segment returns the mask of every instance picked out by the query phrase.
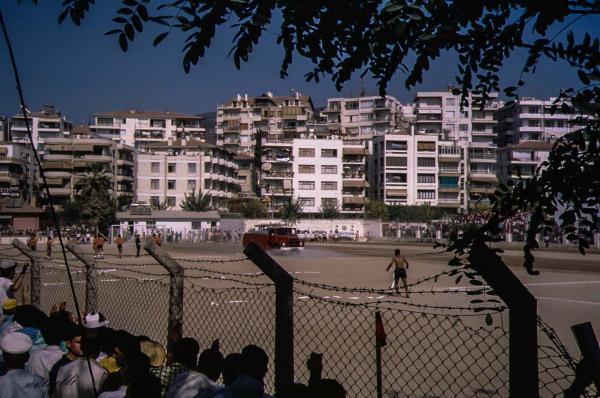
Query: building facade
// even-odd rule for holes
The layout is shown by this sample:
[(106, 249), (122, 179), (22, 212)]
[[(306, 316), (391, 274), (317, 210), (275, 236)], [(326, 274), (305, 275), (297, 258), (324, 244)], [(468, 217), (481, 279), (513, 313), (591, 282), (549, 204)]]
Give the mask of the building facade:
[(169, 209), (179, 210), (186, 196), (192, 193), (210, 195), (212, 208), (225, 208), (229, 199), (234, 197), (240, 190), (240, 184), (237, 178), (238, 167), (234, 159), (234, 155), (227, 151), (211, 144), (199, 141), (169, 140), (165, 142), (148, 145), (146, 152), (139, 153), (137, 159), (137, 200), (152, 204), (154, 208), (163, 206)]
[(45, 142), (46, 147), (42, 160), (47, 183), (55, 204), (60, 206), (77, 195), (77, 183), (82, 177), (93, 174), (96, 170), (110, 178), (111, 186), (109, 192), (115, 200), (129, 202), (134, 199), (135, 191), (135, 153), (133, 147), (85, 134), (76, 134), (71, 138), (48, 138)]
[[(44, 105), (40, 111), (34, 112), (26, 111), (27, 117), (32, 137), (33, 142), (40, 155), (43, 155), (45, 150), (45, 144), (48, 139), (67, 138), (71, 137), (72, 124), (66, 117), (59, 112), (51, 105)], [(12, 142), (30, 145), (30, 141), (27, 134), (27, 125), (24, 117), (22, 113), (18, 113), (11, 118), (9, 126), (9, 137)]]
[(97, 136), (126, 144), (138, 150), (143, 150), (145, 146), (155, 143), (160, 143), (167, 140), (205, 140), (205, 128), (201, 125), (202, 117), (178, 112), (156, 112), (131, 109), (132, 110), (96, 113), (94, 117), (94, 124), (89, 127)]
[(3, 201), (5, 206), (16, 207), (20, 207), (26, 204), (36, 204), (36, 196), (38, 168), (33, 158), (33, 154), (29, 145), (6, 142), (0, 142), (0, 197)]
[(498, 180), (503, 183), (513, 180), (519, 179), (519, 176), (526, 179), (533, 176), (540, 164), (548, 159), (549, 153), (553, 147), (553, 143), (542, 141), (521, 141), (520, 143), (507, 145), (498, 149), (498, 168), (497, 172)]

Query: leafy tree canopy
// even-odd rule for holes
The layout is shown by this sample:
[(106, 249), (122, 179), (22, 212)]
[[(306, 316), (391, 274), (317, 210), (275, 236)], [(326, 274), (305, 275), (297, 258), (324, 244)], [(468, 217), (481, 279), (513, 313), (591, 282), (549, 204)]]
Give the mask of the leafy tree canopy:
[(237, 198), (231, 199), (228, 203), (228, 211), (231, 213), (237, 213), (241, 214), (245, 218), (263, 218), (267, 216), (267, 209), (264, 203), (258, 199), (254, 198)]
[(185, 211), (207, 211), (211, 209), (211, 195), (207, 194), (203, 194), (198, 191), (197, 195), (195, 190), (188, 194), (184, 194), (184, 199), (180, 205), (181, 209)]
[(365, 210), (365, 214), (367, 218), (374, 219), (387, 219), (388, 215), (388, 209), (384, 202), (371, 200), (366, 205)]

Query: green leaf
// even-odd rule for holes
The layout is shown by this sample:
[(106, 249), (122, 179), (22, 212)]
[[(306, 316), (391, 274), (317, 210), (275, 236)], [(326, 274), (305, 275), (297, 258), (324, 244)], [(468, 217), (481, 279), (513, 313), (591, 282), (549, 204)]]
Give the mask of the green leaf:
[(169, 32), (167, 31), (168, 32), (164, 32), (156, 36), (153, 42), (153, 46), (155, 47), (159, 44), (168, 36)]

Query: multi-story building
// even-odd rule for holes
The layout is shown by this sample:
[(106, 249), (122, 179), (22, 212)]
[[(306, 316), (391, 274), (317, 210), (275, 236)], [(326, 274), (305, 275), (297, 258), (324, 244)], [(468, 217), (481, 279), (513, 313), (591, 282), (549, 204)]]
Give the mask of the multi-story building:
[[(44, 153), (44, 146), (47, 139), (64, 138), (70, 137), (72, 128), (72, 124), (59, 112), (51, 105), (44, 105), (40, 111), (36, 112), (26, 111), (33, 142), (40, 155)], [(11, 118), (9, 129), (9, 136), (11, 141), (15, 143), (30, 144), (27, 132), (27, 125), (24, 117), (22, 113), (18, 113)]]
[(8, 131), (8, 122), (7, 118), (3, 115), (0, 115), (0, 142), (7, 142), (11, 140), (9, 140)]
[(245, 154), (238, 154), (234, 156), (234, 160), (238, 166), (237, 176), (240, 186), (240, 194), (241, 194), (247, 197), (255, 197), (257, 193), (256, 185), (257, 181), (256, 166), (255, 157)]
[(522, 141), (517, 144), (509, 144), (497, 150), (497, 175), (500, 182), (505, 183), (510, 180), (514, 180), (519, 178), (519, 173), (522, 178), (528, 178), (532, 176), (542, 162), (547, 160), (550, 152), (553, 146), (553, 143), (542, 141)]
[(371, 198), (381, 201), (389, 205), (417, 205), (428, 204), (436, 207), (438, 203), (438, 135), (410, 134), (388, 134), (383, 136), (373, 137), (373, 153), (369, 162), (369, 170), (371, 190)]
[(374, 136), (382, 135), (391, 133), (397, 128), (407, 126), (402, 126), (402, 117), (403, 111), (402, 106), (398, 100), (391, 96), (382, 97), (376, 96), (370, 96), (368, 97), (342, 98), (332, 98), (328, 99), (327, 107), (321, 113), (327, 117), (325, 121), (330, 130), (336, 131), (341, 135), (345, 137), (364, 137), (368, 139)]
[(90, 127), (97, 136), (126, 144), (140, 150), (149, 144), (162, 142), (168, 140), (205, 140), (205, 128), (201, 125), (202, 117), (178, 112), (156, 112), (131, 109), (132, 110), (96, 113), (94, 117), (94, 124)]
[(234, 155), (228, 151), (208, 143), (196, 140), (192, 141), (182, 140), (168, 140), (164, 142), (151, 144), (146, 147), (146, 152), (137, 154), (137, 199), (155, 206), (165, 204), (169, 208), (179, 209), (186, 194), (194, 193), (211, 195), (211, 205), (216, 208), (225, 208), (228, 198), (232, 198), (240, 191), (240, 183), (237, 177), (238, 167), (234, 159)]
[(129, 201), (133, 200), (135, 192), (135, 153), (133, 147), (107, 139), (95, 137), (84, 127), (82, 130), (74, 129), (72, 138), (47, 138), (45, 144), (46, 146), (42, 161), (49, 190), (55, 204), (60, 205), (66, 201), (74, 198), (77, 193), (77, 183), (82, 177), (98, 171), (103, 173), (112, 180), (109, 192), (114, 199)]
[(556, 99), (542, 100), (530, 97), (523, 97), (518, 100), (497, 110), (495, 116), (497, 123), (494, 129), (496, 135), (497, 133), (499, 147), (503, 147), (511, 144), (518, 144), (523, 141), (542, 141), (551, 142), (580, 127), (580, 126), (574, 123), (577, 116), (571, 112), (564, 112), (559, 105), (553, 115), (551, 111), (551, 108)]
[(468, 206), (467, 194), (465, 189), (467, 178), (467, 162), (465, 152), (465, 147), (453, 141), (438, 141), (438, 206), (443, 208), (456, 209), (466, 209)]
[(33, 158), (33, 154), (29, 145), (6, 142), (0, 142), (0, 197), (6, 202), (10, 202), (11, 207), (20, 207), (24, 204), (29, 203), (35, 205), (35, 195), (37, 187), (36, 181), (38, 169)]
[[(294, 139), (293, 144), (293, 176), (289, 193), (302, 205), (304, 213), (310, 213), (315, 214), (326, 208), (333, 208), (341, 210), (343, 185), (342, 180), (342, 170), (343, 144), (341, 139), (326, 140), (322, 139)], [(264, 179), (269, 185), (272, 194), (277, 195), (278, 192), (285, 191), (285, 180), (280, 180), (265, 174)]]
[[(307, 132), (307, 122), (313, 118), (314, 109), (311, 98), (297, 92), (289, 96), (274, 96), (270, 91), (260, 96), (253, 97), (237, 95), (217, 107), (216, 126), (217, 144), (234, 153), (243, 153), (256, 156), (256, 144), (258, 136), (266, 138), (268, 142), (274, 141), (291, 143), (292, 139), (299, 137)], [(290, 144), (287, 149), (291, 149)]]

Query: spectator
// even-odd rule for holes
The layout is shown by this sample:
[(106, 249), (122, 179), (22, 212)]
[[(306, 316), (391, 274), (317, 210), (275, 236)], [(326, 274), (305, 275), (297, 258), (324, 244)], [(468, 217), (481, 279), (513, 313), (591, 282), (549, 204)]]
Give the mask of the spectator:
[(231, 353), (226, 356), (224, 360), (222, 372), (223, 378), (223, 382), (226, 387), (232, 384), (240, 373), (240, 353)]
[(14, 294), (22, 285), (24, 277), (28, 266), (24, 265), (19, 275), (15, 278), (16, 261), (4, 259), (0, 261), (0, 302), (3, 303), (6, 298), (14, 298)]
[(150, 340), (145, 340), (140, 342), (140, 346), (141, 350), (145, 355), (149, 357), (151, 367), (158, 367), (163, 366), (166, 359), (166, 355), (165, 350), (163, 346), (157, 342)]
[(126, 359), (126, 363), (123, 368), (123, 378), (122, 383), (117, 390), (111, 391), (106, 391), (99, 395), (99, 398), (121, 398), (125, 397), (142, 398), (158, 398), (160, 394), (160, 383), (157, 378), (149, 373), (150, 365), (150, 360), (147, 356), (140, 352), (133, 352)]
[(264, 392), (264, 384), (263, 380), (268, 370), (268, 356), (260, 347), (253, 345), (248, 345), (242, 350), (240, 358), (240, 373), (233, 383), (226, 388), (223, 393), (215, 396), (215, 398), (270, 398), (272, 397)]
[(114, 329), (106, 328), (102, 334), (101, 343), (101, 353), (97, 362), (110, 373), (117, 372), (120, 368), (117, 362), (116, 358), (114, 354), (114, 343), (115, 339), (114, 335), (115, 333)]
[(310, 393), (310, 389), (306, 385), (299, 383), (293, 383), (283, 387), (279, 392), (278, 390), (277, 398), (304, 398), (313, 397)]
[(4, 315), (0, 324), (0, 339), (14, 329), (13, 324), (14, 326), (14, 313), (16, 312), (17, 304), (17, 300), (12, 298), (6, 298), (2, 305), (2, 311)]
[(32, 341), (26, 334), (13, 332), (6, 335), (0, 342), (0, 346), (7, 371), (6, 375), (0, 377), (0, 393), (3, 398), (16, 398), (27, 397), (35, 398), (40, 397), (44, 398), (48, 397), (48, 389), (46, 381), (39, 376), (31, 374), (24, 369), (25, 365), (29, 358), (29, 352), (32, 346)]
[(64, 323), (58, 318), (51, 318), (42, 329), (42, 335), (47, 346), (31, 353), (30, 358), (26, 365), (26, 370), (45, 379), (46, 381), (49, 380), (49, 373), (53, 366), (57, 362), (63, 357), (64, 353), (59, 346), (63, 338), (64, 330)]
[(16, 330), (29, 336), (33, 343), (31, 351), (34, 351), (45, 347), (46, 344), (40, 331), (44, 328), (48, 321), (48, 316), (33, 305), (21, 305), (16, 308), (14, 318)]
[(126, 377), (124, 368), (128, 358), (133, 356), (140, 352), (140, 346), (135, 336), (123, 330), (117, 330), (112, 334), (113, 348), (113, 355), (120, 370), (109, 374), (105, 383), (102, 391), (116, 391), (124, 385), (126, 384)]
[(125, 244), (125, 239), (119, 234), (117, 238), (115, 240), (116, 246), (117, 244), (118, 253), (118, 257), (120, 258), (122, 257), (123, 247), (124, 242)]
[(141, 241), (141, 239), (139, 233), (136, 233), (135, 237), (136, 253), (136, 257), (140, 257)]
[(211, 348), (203, 351), (199, 357), (197, 371), (191, 370), (179, 373), (171, 384), (167, 394), (167, 398), (210, 398), (223, 390), (224, 386), (216, 383), (220, 376), (223, 364), (223, 356), (219, 350), (218, 340), (215, 340)]
[(150, 372), (159, 379), (161, 386), (161, 397), (165, 397), (171, 384), (179, 373), (185, 372), (195, 367), (199, 350), (199, 344), (195, 339), (187, 337), (189, 338), (183, 338), (173, 344), (172, 351), (168, 356), (167, 365), (165, 366), (151, 368)]
[(64, 397), (95, 398), (101, 390), (102, 386), (108, 375), (107, 371), (98, 364), (96, 360), (100, 352), (100, 343), (97, 338), (84, 334), (81, 346), (84, 355), (59, 368), (56, 379), (56, 384), (55, 397), (60, 398)]
[(83, 333), (83, 329), (79, 326), (73, 323), (70, 323), (65, 327), (64, 336), (67, 353), (65, 354), (54, 364), (49, 373), (49, 391), (51, 395), (54, 395), (56, 384), (56, 380), (59, 370), (64, 366), (75, 360), (83, 355), (81, 348), (81, 342)]
[(346, 391), (340, 383), (335, 380), (329, 379), (321, 379), (311, 390), (311, 396), (315, 398), (346, 398)]

